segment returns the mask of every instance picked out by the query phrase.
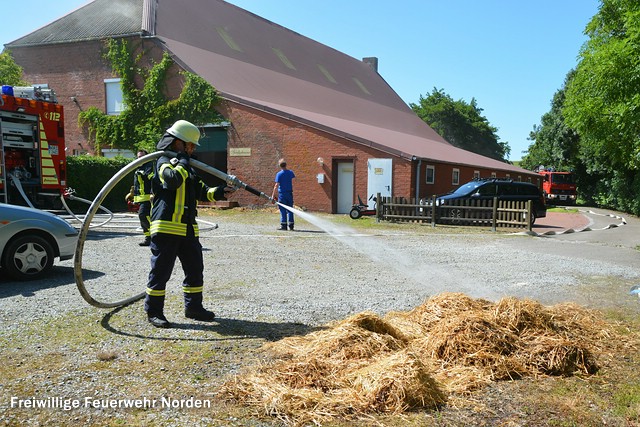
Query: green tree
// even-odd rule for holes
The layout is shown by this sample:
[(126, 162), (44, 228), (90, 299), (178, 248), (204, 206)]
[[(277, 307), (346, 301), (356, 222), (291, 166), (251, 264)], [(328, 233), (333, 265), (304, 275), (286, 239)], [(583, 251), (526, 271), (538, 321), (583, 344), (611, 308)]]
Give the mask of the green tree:
[(498, 142), (497, 129), (490, 125), (487, 119), (482, 114), (483, 109), (479, 108), (474, 97), (469, 104), (462, 100), (455, 101), (441, 89), (435, 89), (426, 97), (420, 96), (419, 104), (409, 104), (415, 113), (441, 136), (454, 146), (479, 154), (505, 162), (510, 153), (510, 148), (507, 142)]
[[(165, 94), (165, 82), (173, 61), (166, 52), (160, 61), (147, 68), (139, 67), (138, 63), (143, 55), (134, 57), (126, 41), (110, 39), (107, 43), (107, 50), (105, 57), (110, 60), (114, 72), (121, 80), (125, 109), (118, 115), (107, 115), (98, 108), (92, 106), (79, 114), (79, 125), (88, 128), (90, 139), (97, 151), (102, 146), (135, 150), (144, 149), (150, 152), (155, 150), (155, 145), (165, 129), (178, 119), (185, 119), (197, 125), (221, 122), (222, 117), (213, 107), (220, 101), (215, 89), (199, 76), (188, 72), (182, 72), (184, 83), (180, 96), (176, 99), (168, 100)], [(136, 86), (136, 82), (141, 80), (144, 82), (141, 89)]]
[(588, 24), (585, 31), (589, 39), (582, 48), (575, 76), (567, 87), (564, 114), (567, 124), (578, 132), (581, 139), (579, 155), (587, 173), (600, 178), (594, 188), (594, 200), (601, 205), (640, 215), (640, 119), (640, 3), (636, 0), (602, 0), (599, 11)]
[(551, 104), (551, 110), (542, 116), (540, 125), (534, 125), (534, 130), (530, 133), (529, 140), (534, 141), (529, 146), (527, 154), (523, 157), (521, 166), (531, 171), (540, 165), (551, 166), (558, 170), (575, 170), (578, 165), (579, 135), (566, 124), (563, 113), (565, 98), (566, 85), (572, 78), (575, 71), (571, 70), (567, 76), (563, 87), (554, 94)]
[(14, 60), (9, 50), (4, 50), (0, 55), (0, 84), (4, 85), (19, 86), (25, 86), (29, 84), (26, 81), (22, 80), (23, 70)]

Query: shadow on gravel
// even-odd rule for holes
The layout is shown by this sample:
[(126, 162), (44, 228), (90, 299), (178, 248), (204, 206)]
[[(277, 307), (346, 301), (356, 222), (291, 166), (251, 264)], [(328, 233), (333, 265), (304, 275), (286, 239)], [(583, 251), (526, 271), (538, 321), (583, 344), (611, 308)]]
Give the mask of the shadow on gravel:
[[(71, 284), (75, 284), (74, 268), (65, 266), (54, 266), (47, 275), (41, 279), (26, 281), (20, 281), (12, 280), (3, 276), (0, 280), (0, 299), (20, 295), (27, 297), (35, 296), (36, 292), (42, 290)], [(97, 271), (87, 270), (83, 270), (83, 276), (87, 279), (93, 279), (104, 275), (105, 273)]]
[[(216, 318), (215, 322), (207, 323), (198, 322), (190, 323), (182, 323), (172, 322), (172, 328), (159, 330), (148, 324), (148, 334), (121, 330), (111, 325), (112, 317), (128, 306), (136, 302), (119, 307), (106, 314), (101, 321), (101, 326), (110, 332), (119, 335), (144, 339), (167, 341), (190, 341), (209, 342), (229, 340), (239, 340), (260, 338), (269, 341), (276, 341), (289, 336), (304, 335), (324, 328), (321, 327), (312, 327), (299, 323), (272, 323), (222, 318)], [(188, 330), (211, 332), (217, 335), (210, 338), (182, 336), (183, 332)], [(180, 336), (169, 336), (165, 334), (171, 331), (179, 332)], [(158, 332), (162, 332), (164, 336), (159, 336)]]

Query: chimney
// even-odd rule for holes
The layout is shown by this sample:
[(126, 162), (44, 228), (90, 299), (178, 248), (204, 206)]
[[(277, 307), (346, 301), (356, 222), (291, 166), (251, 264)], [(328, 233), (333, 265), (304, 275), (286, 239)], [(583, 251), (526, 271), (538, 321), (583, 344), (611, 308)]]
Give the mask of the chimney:
[(362, 59), (363, 62), (367, 64), (377, 73), (378, 71), (378, 58), (376, 57), (366, 57)]

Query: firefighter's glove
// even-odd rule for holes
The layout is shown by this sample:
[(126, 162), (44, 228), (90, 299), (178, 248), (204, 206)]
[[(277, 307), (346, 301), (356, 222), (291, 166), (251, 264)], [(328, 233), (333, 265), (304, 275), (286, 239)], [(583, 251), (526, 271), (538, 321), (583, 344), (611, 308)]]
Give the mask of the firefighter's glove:
[(226, 197), (225, 186), (218, 186), (220, 187), (216, 187), (213, 194), (214, 195), (214, 199), (218, 201), (219, 200), (226, 200)]
[(216, 188), (214, 191), (214, 198), (217, 200), (221, 200), (219, 197), (221, 196), (223, 201), (224, 200), (226, 200), (229, 196), (232, 193), (236, 191), (236, 188), (225, 186), (223, 187), (221, 186)]

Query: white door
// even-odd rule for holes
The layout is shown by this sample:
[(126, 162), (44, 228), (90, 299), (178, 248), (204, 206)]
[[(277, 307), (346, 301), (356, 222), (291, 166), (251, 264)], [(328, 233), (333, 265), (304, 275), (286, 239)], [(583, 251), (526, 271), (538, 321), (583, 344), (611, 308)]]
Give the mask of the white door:
[(374, 205), (373, 198), (377, 193), (381, 193), (381, 197), (390, 197), (392, 193), (392, 159), (368, 159), (368, 190), (367, 198), (362, 200), (372, 209)]
[(342, 214), (347, 213), (350, 211), (354, 202), (353, 198), (354, 184), (354, 169), (353, 162), (338, 162), (337, 167), (337, 212)]

